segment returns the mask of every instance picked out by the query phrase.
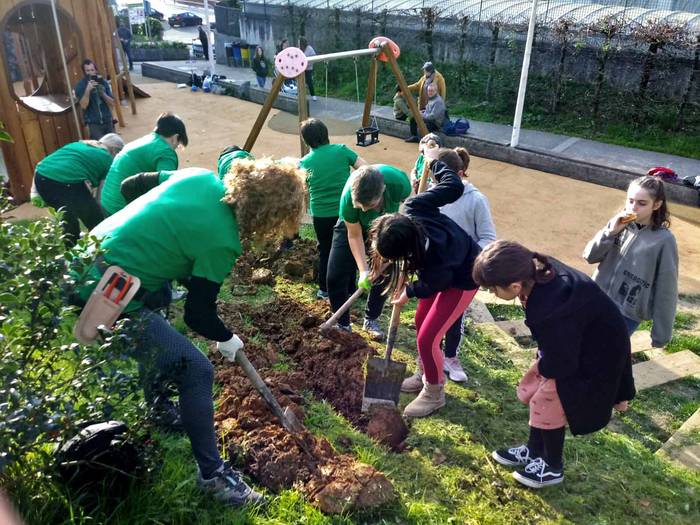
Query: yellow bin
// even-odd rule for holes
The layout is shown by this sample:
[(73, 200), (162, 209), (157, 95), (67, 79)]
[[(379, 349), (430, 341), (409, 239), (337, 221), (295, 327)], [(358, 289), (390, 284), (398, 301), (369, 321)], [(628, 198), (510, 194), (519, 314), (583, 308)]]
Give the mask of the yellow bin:
[(243, 46), (242, 44), (241, 49), (242, 64), (245, 66), (249, 66), (251, 65), (250, 56), (250, 50), (248, 46)]

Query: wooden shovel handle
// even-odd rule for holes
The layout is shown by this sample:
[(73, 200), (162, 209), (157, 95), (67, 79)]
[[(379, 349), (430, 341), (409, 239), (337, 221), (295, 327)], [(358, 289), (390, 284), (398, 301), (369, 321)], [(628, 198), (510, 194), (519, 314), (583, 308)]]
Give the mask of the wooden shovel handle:
[(331, 328), (337, 321), (352, 305), (363, 293), (365, 291), (361, 288), (358, 288), (349, 298), (328, 320), (322, 324), (320, 328), (324, 330)]
[(394, 304), (392, 310), (387, 339), (385, 358), (385, 364), (388, 366), (395, 343), (400, 322), (400, 314), (402, 309), (402, 305)]
[(419, 194), (425, 191), (431, 172), (430, 171), (430, 167), (431, 163), (430, 159), (426, 159), (424, 155), (424, 160), (422, 174), (420, 179), (417, 193)]

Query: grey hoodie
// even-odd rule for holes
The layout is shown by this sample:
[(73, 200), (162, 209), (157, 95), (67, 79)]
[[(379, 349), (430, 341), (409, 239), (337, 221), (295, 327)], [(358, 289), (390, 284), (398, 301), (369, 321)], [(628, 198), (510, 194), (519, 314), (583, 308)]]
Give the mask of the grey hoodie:
[(587, 245), (582, 256), (590, 263), (600, 263), (592, 277), (618, 306), (624, 316), (637, 321), (652, 320), (652, 345), (657, 348), (666, 345), (671, 339), (678, 295), (678, 255), (676, 241), (670, 230), (663, 228), (653, 230), (648, 226), (640, 228), (637, 224), (631, 223), (617, 235), (610, 235), (610, 223), (596, 235)]
[(422, 113), (423, 118), (428, 121), (432, 122), (436, 125), (441, 128), (445, 119), (446, 111), (446, 107), (443, 100), (437, 93), (433, 98), (429, 98), (425, 108)]
[(457, 200), (440, 208), (441, 213), (445, 214), (460, 226), (482, 249), (492, 242), (496, 239), (496, 233), (487, 198), (473, 185), (467, 181), (463, 181), (464, 187), (462, 196)]

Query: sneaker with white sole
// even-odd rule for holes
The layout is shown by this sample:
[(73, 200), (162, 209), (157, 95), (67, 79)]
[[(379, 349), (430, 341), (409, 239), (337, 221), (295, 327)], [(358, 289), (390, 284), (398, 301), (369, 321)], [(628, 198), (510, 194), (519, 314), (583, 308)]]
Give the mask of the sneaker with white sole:
[(352, 326), (350, 325), (344, 325), (340, 323), (336, 323), (335, 327), (334, 328), (348, 333), (352, 333)]
[(376, 341), (382, 341), (385, 335), (379, 323), (379, 319), (371, 319), (365, 318), (363, 324), (363, 329), (368, 332), (372, 339)]
[(328, 292), (319, 289), (316, 294), (316, 299), (321, 300), (328, 300), (329, 296)]
[(249, 486), (245, 482), (241, 477), (240, 473), (233, 469), (228, 462), (224, 462), (210, 479), (204, 479), (198, 468), (198, 485), (202, 488), (212, 493), (215, 498), (227, 504), (238, 506), (249, 504), (263, 503), (265, 499), (263, 495), (255, 491)]
[(445, 357), (443, 367), (444, 372), (448, 375), (449, 379), (455, 382), (466, 382), (468, 379), (467, 375), (463, 369), (461, 363), (457, 357)]
[(513, 472), (513, 477), (520, 483), (531, 488), (536, 489), (561, 483), (564, 481), (563, 468), (559, 469), (555, 469), (550, 466), (541, 458), (537, 458), (532, 461), (522, 470)]
[(500, 464), (506, 466), (526, 466), (535, 459), (531, 455), (528, 446), (524, 444), (516, 447), (499, 449), (492, 452), (492, 458)]

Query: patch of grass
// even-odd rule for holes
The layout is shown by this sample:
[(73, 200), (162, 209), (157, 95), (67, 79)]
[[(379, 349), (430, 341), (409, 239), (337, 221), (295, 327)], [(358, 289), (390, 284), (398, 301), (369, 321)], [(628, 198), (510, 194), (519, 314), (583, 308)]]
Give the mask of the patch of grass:
[(520, 305), (512, 304), (485, 304), (496, 321), (525, 319), (524, 309)]
[(666, 350), (671, 353), (678, 352), (684, 350), (689, 350), (700, 356), (700, 336), (685, 334), (675, 334), (666, 347)]
[(315, 231), (312, 224), (301, 224), (299, 231), (299, 234), (302, 239), (316, 240), (316, 236)]

